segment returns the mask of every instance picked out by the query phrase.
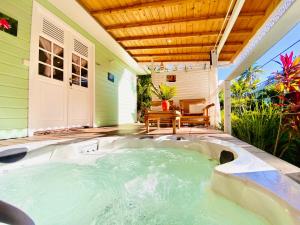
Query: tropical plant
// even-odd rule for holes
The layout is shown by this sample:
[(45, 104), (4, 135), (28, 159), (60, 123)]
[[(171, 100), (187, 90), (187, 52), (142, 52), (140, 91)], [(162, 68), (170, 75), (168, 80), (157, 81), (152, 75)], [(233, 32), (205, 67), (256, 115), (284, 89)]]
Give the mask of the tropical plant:
[(232, 102), (232, 107), (236, 110), (242, 111), (244, 110), (248, 107), (252, 107), (250, 103), (253, 97), (253, 92), (256, 88), (256, 87), (259, 82), (259, 81), (256, 77), (257, 73), (261, 73), (262, 71), (259, 66), (252, 67), (254, 66), (251, 66), (243, 72), (237, 79), (232, 82), (231, 89), (231, 96), (233, 97)]
[(300, 88), (300, 75), (299, 77), (300, 71), (300, 56), (296, 57), (293, 61), (293, 51), (288, 55), (289, 54), (284, 55), (280, 55), (280, 61), (282, 62), (276, 62), (281, 65), (282, 69), (280, 72), (278, 71), (273, 74), (275, 74), (275, 78), (279, 81), (276, 86), (279, 92), (280, 90), (280, 93), (281, 91), (283, 98), (286, 93), (293, 92), (298, 92)]
[(174, 86), (169, 86), (164, 84), (160, 84), (158, 88), (153, 85), (152, 83), (152, 93), (157, 96), (160, 100), (169, 100), (173, 98), (176, 94), (176, 87)]
[(242, 73), (238, 79), (238, 81), (243, 81), (249, 84), (249, 88), (251, 89), (256, 88), (251, 86), (255, 85), (256, 87), (255, 81), (257, 81), (257, 75), (263, 73), (263, 71), (260, 66), (251, 65)]
[(255, 93), (255, 97), (258, 101), (259, 102), (264, 103), (268, 103), (279, 104), (279, 100), (278, 97), (280, 93), (279, 92), (277, 89), (275, 84), (272, 84), (265, 87), (265, 88)]
[[(299, 119), (299, 115), (294, 116), (289, 114), (290, 106), (298, 103), (297, 96), (300, 95), (299, 89), (300, 91), (300, 57), (296, 57), (293, 61), (293, 50), (290, 54), (280, 55), (280, 62), (276, 62), (281, 65), (282, 70), (274, 73), (275, 77), (278, 81), (277, 86), (276, 84), (277, 89), (280, 93), (280, 99), (281, 113), (280, 117), (279, 126), (276, 139), (276, 143), (274, 147), (273, 154), (276, 155), (278, 150), (278, 146), (281, 138), (286, 132), (288, 135), (288, 139), (287, 143), (284, 147), (283, 151), (281, 151), (280, 156), (283, 156), (291, 143), (294, 137), (298, 139), (300, 135), (298, 135), (300, 123)], [(287, 97), (291, 93), (297, 97), (295, 98), (291, 98), (291, 96)], [(291, 99), (297, 99), (294, 103)], [(287, 115), (284, 119), (283, 117), (285, 112), (286, 116)]]
[[(282, 71), (274, 73), (278, 82), (265, 88), (265, 89), (258, 92), (254, 92), (256, 84), (256, 79), (249, 78), (251, 69), (246, 73), (233, 82), (231, 89), (232, 95), (232, 111), (231, 115), (232, 127), (232, 135), (244, 141), (270, 153), (295, 165), (300, 166), (300, 114), (291, 111), (290, 106), (297, 103), (297, 94), (300, 94), (299, 90), (300, 80), (300, 71), (299, 67), (300, 60), (297, 58), (293, 60), (293, 53), (279, 57), (282, 67)], [(220, 127), (223, 128), (223, 118)], [(223, 98), (223, 92), (219, 95)]]
[(138, 76), (137, 83), (137, 105), (138, 117), (138, 121), (143, 122), (144, 118), (145, 111), (151, 107), (151, 75), (140, 75), (142, 76)]
[(274, 145), (279, 124), (279, 108), (275, 106), (265, 104), (259, 105), (261, 104), (256, 103), (254, 109), (248, 109), (241, 111), (243, 112), (234, 113), (234, 118), (232, 121), (232, 129), (233, 135), (244, 141), (253, 145), (261, 149), (269, 151)]

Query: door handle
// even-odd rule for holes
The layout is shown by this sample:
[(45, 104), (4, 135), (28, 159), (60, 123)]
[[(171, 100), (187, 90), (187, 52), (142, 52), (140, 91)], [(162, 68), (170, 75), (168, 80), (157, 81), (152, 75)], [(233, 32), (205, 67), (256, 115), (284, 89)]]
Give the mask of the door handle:
[(70, 76), (69, 81), (69, 85), (72, 86), (72, 78)]

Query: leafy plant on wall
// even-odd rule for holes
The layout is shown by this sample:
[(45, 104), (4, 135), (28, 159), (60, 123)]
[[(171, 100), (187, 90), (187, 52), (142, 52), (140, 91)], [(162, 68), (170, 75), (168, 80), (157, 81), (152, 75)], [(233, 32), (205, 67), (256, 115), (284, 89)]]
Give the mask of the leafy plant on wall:
[(18, 21), (11, 17), (4, 14), (0, 12), (0, 31), (3, 31), (14, 36), (17, 36), (18, 30)]
[(150, 109), (151, 105), (151, 86), (152, 82), (151, 75), (140, 75), (142, 76), (138, 76), (137, 83), (137, 101), (138, 121), (140, 122), (144, 122), (144, 115), (146, 110)]
[(0, 29), (2, 30), (6, 29), (7, 30), (11, 28), (10, 24), (8, 22), (5, 18), (0, 18)]

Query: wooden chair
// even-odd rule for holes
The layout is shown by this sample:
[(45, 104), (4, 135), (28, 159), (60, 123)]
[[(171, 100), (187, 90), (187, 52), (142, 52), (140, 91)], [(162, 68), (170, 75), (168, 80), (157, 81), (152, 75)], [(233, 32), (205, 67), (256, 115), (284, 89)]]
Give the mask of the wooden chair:
[(182, 113), (181, 120), (181, 124), (198, 125), (198, 124), (203, 125), (207, 126), (206, 127), (210, 126), (210, 122), (209, 109), (210, 107), (214, 106), (214, 103), (206, 105), (205, 106), (201, 111), (194, 113), (196, 112), (190, 112), (190, 106), (193, 105), (201, 104), (205, 104), (206, 100), (204, 99), (184, 99), (179, 101), (181, 110), (181, 115)]

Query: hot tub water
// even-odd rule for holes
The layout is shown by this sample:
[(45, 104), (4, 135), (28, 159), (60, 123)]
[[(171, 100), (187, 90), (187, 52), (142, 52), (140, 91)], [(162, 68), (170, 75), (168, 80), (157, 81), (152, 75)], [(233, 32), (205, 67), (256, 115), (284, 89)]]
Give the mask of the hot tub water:
[(94, 164), (78, 164), (66, 162), (51, 162), (9, 171), (0, 175), (0, 199), (8, 202), (22, 209), (31, 216), (37, 225), (182, 225), (267, 225), (268, 223), (261, 218), (216, 194), (210, 190), (210, 179), (217, 162), (198, 152), (184, 149), (168, 148), (129, 148), (110, 152), (98, 159)]

